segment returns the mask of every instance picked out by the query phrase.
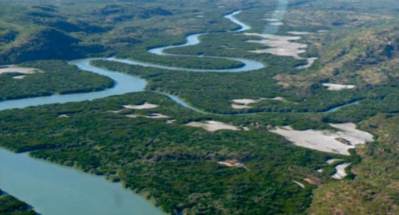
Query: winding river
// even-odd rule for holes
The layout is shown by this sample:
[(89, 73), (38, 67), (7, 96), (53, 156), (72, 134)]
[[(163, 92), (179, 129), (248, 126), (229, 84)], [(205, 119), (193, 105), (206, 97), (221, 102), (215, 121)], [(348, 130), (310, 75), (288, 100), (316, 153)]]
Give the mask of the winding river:
[[(84, 173), (72, 168), (65, 167), (42, 160), (35, 159), (26, 154), (17, 154), (0, 148), (0, 188), (6, 192), (26, 202), (34, 207), (36, 211), (44, 215), (85, 215), (89, 214), (102, 215), (122, 215), (135, 214), (139, 215), (146, 214), (152, 215), (163, 214), (163, 212), (138, 195), (124, 188), (118, 183), (112, 183), (101, 177)], [(171, 67), (129, 59), (107, 58), (91, 58), (71, 61), (70, 64), (75, 65), (80, 69), (111, 78), (115, 83), (113, 87), (99, 92), (79, 93), (63, 95), (56, 95), (4, 101), (0, 103), (0, 110), (5, 110), (17, 108), (23, 108), (42, 105), (93, 100), (111, 96), (144, 91), (147, 83), (143, 78), (93, 66), (90, 62), (97, 59), (105, 60), (147, 67), (178, 71), (203, 72), (246, 72), (261, 69), (266, 66), (262, 63), (248, 59), (210, 56), (204, 56), (211, 58), (232, 60), (242, 62), (243, 66), (238, 68), (214, 70), (210, 69), (190, 69), (178, 67)], [(200, 37), (206, 34), (193, 34), (186, 37), (187, 41), (183, 44), (156, 48), (148, 50), (151, 54), (162, 56), (178, 56), (165, 52), (169, 49), (192, 46), (200, 44)], [(240, 27), (232, 33), (240, 33), (252, 28), (234, 17), (242, 11), (236, 11), (224, 17)], [(174, 101), (182, 106), (198, 112), (204, 112), (190, 105), (176, 96), (163, 93)], [(190, 55), (177, 55), (181, 57)]]
[[(196, 69), (180, 67), (176, 67), (168, 66), (146, 62), (130, 59), (107, 58), (107, 60), (132, 65), (162, 69), (167, 70), (179, 71), (196, 72), (223, 72), (234, 73), (247, 72), (262, 69), (266, 67), (263, 63), (253, 60), (241, 58), (226, 57), (212, 56), (201, 56), (204, 57), (214, 59), (222, 59), (241, 62), (244, 65), (241, 67), (229, 69)], [(165, 52), (170, 49), (188, 47), (197, 45), (201, 43), (200, 37), (206, 35), (205, 33), (198, 33), (186, 36), (186, 42), (182, 44), (155, 48), (147, 50), (149, 53), (160, 56), (171, 56), (190, 57), (194, 56), (188, 55), (178, 55)], [(236, 11), (226, 15), (224, 17), (234, 23), (240, 26), (238, 29), (230, 32), (237, 33), (246, 31), (251, 29), (251, 27), (237, 19), (235, 16), (241, 13), (241, 11)]]
[[(38, 213), (45, 215), (85, 215), (90, 214), (103, 215), (152, 214), (150, 215), (164, 214), (161, 210), (157, 208), (140, 196), (127, 189), (123, 188), (121, 184), (108, 182), (105, 178), (84, 173), (75, 169), (32, 158), (28, 153), (18, 154), (0, 148), (0, 188), (11, 195), (33, 206)], [(266, 67), (262, 63), (252, 60), (237, 58), (228, 58), (209, 56), (211, 58), (217, 58), (235, 60), (243, 63), (243, 67), (231, 69), (212, 70), (190, 69), (164, 66), (132, 60), (112, 58), (91, 58), (71, 61), (70, 64), (75, 65), (80, 69), (111, 78), (115, 82), (113, 87), (99, 92), (79, 93), (38, 97), (4, 101), (0, 103), (0, 110), (5, 110), (52, 104), (60, 104), (70, 102), (79, 102), (103, 98), (111, 96), (144, 91), (147, 83), (143, 78), (93, 66), (90, 62), (97, 59), (113, 61), (142, 66), (164, 69), (198, 72), (245, 72), (260, 69)], [(163, 52), (168, 49), (191, 46), (199, 44), (201, 34), (188, 35), (186, 43), (179, 45), (163, 47), (149, 50), (152, 54), (163, 55), (171, 55)], [(235, 12), (224, 16), (241, 27), (233, 32), (241, 32), (251, 28), (234, 17), (241, 12)], [(183, 106), (199, 112), (201, 111), (191, 106), (176, 96), (165, 94), (177, 103)]]
[(90, 58), (72, 61), (71, 60), (70, 64), (75, 65), (80, 69), (86, 71), (105, 76), (113, 80), (115, 84), (113, 87), (102, 91), (85, 93), (80, 93), (61, 95), (55, 94), (57, 95), (39, 97), (27, 98), (23, 99), (11, 100), (0, 102), (0, 110), (4, 110), (18, 108), (23, 108), (42, 105), (59, 103), (60, 104), (70, 102), (78, 102), (97, 99), (103, 98), (116, 95), (122, 95), (127, 93), (144, 91), (147, 82), (139, 77), (117, 72), (93, 66), (90, 63), (92, 60), (101, 59), (103, 58)]

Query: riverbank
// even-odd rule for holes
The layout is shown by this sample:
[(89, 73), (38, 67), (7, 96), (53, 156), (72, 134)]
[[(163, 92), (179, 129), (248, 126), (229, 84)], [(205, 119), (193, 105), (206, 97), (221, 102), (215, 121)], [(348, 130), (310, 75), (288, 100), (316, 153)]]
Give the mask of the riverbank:
[[(21, 199), (34, 206), (36, 211), (41, 214), (48, 214), (67, 215), (72, 213), (77, 215), (92, 214), (101, 214), (105, 215), (114, 214), (124, 215), (129, 214), (163, 214), (160, 210), (154, 207), (147, 202), (140, 196), (124, 188), (120, 184), (112, 183), (99, 176), (89, 175), (71, 168), (60, 166), (43, 160), (39, 160), (31, 157), (27, 154), (16, 154), (0, 148), (0, 174), (3, 178), (0, 182), (0, 187), (12, 195)], [(89, 194), (91, 198), (87, 198)]]

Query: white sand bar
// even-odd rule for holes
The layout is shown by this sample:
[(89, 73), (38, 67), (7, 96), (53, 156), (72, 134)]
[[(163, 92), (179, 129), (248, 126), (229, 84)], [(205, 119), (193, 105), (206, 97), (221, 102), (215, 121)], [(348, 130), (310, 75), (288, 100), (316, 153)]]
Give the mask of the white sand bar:
[(0, 75), (3, 74), (10, 74), (14, 73), (28, 75), (28, 74), (32, 74), (36, 73), (37, 69), (33, 68), (30, 68), (20, 67), (13, 65), (9, 65), (11, 66), (0, 67)]
[(349, 150), (354, 148), (358, 145), (373, 141), (373, 136), (366, 132), (356, 129), (356, 125), (352, 123), (346, 123), (342, 124), (329, 124), (335, 128), (339, 131), (323, 130), (315, 130), (311, 129), (307, 130), (296, 130), (288, 126), (283, 127), (279, 127), (269, 131), (278, 134), (284, 137), (291, 142), (298, 146), (311, 149), (329, 153), (334, 153), (344, 155), (350, 155)]
[(298, 186), (304, 189), (305, 189), (305, 185), (302, 183), (295, 180), (293, 180), (293, 183), (297, 184)]
[(350, 163), (346, 163), (339, 165), (335, 167), (336, 171), (336, 173), (331, 177), (338, 180), (342, 180), (343, 179), (348, 175), (346, 171), (346, 168), (350, 166), (352, 164)]
[(265, 100), (276, 101), (282, 101), (280, 102), (287, 101), (282, 97), (276, 97), (272, 98), (261, 98), (254, 100), (256, 99), (236, 99), (232, 100), (232, 102), (231, 107), (234, 109), (249, 109), (253, 107), (251, 105), (258, 103)]
[(352, 142), (358, 142), (358, 144), (363, 144), (360, 142), (373, 142), (374, 140), (374, 136), (371, 134), (367, 132), (357, 129), (356, 124), (352, 123), (342, 123), (338, 124), (331, 124), (329, 125), (341, 131), (337, 132), (346, 139), (347, 139)]
[(240, 130), (238, 127), (228, 124), (222, 122), (214, 121), (207, 121), (203, 122), (191, 122), (187, 124), (186, 125), (190, 127), (201, 128), (205, 129), (207, 131), (211, 132), (215, 132), (221, 130), (227, 130), (238, 131)]
[(255, 104), (263, 100), (261, 99), (256, 100), (254, 99), (235, 99), (233, 100), (232, 101), (232, 105), (231, 105), (233, 109), (248, 109), (253, 107), (250, 105)]
[(308, 46), (307, 44), (300, 43), (295, 41), (302, 39), (300, 36), (284, 36), (269, 34), (247, 33), (244, 35), (255, 37), (259, 37), (259, 40), (249, 40), (246, 42), (261, 44), (270, 48), (261, 49), (250, 51), (253, 53), (261, 54), (266, 53), (278, 56), (291, 57), (298, 59), (302, 59), (299, 54), (305, 53)]
[(275, 26), (282, 26), (285, 24), (282, 22), (278, 21), (276, 22), (270, 22), (270, 25)]
[(141, 105), (124, 105), (123, 107), (127, 109), (139, 110), (152, 109), (156, 108), (159, 106), (154, 104), (148, 103), (147, 102)]
[(281, 97), (276, 97), (272, 98), (266, 100), (279, 101), (283, 102), (287, 101), (285, 98)]
[(270, 22), (276, 22), (281, 21), (279, 19), (271, 18), (266, 18), (263, 20)]
[(253, 104), (258, 102), (260, 100), (248, 99), (235, 99), (231, 101), (234, 101), (232, 102), (237, 104), (248, 105)]
[(13, 79), (20, 80), (24, 79), (26, 76), (27, 75), (20, 75), (18, 76), (14, 76)]
[(327, 164), (332, 165), (337, 162), (342, 161), (342, 159), (330, 159), (326, 161)]
[(356, 88), (356, 86), (354, 85), (344, 85), (340, 84), (326, 83), (321, 84), (328, 89), (330, 91), (336, 91), (347, 90)]
[(309, 32), (294, 31), (289, 31), (288, 34), (294, 35), (305, 36), (303, 35), (308, 35), (311, 33)]
[(149, 119), (169, 119), (170, 117), (166, 115), (159, 113), (152, 113), (148, 115), (129, 114), (128, 115), (124, 115), (129, 118), (137, 118), (141, 117)]
[(159, 113), (154, 113), (150, 114), (146, 116), (145, 117), (145, 118), (154, 119), (166, 119), (170, 118), (169, 116)]
[(307, 69), (313, 66), (313, 64), (319, 59), (316, 57), (311, 57), (306, 59), (307, 61), (308, 62), (304, 65), (298, 66), (295, 68), (300, 70), (303, 69)]
[(218, 164), (224, 166), (232, 168), (246, 168), (244, 164), (236, 160), (228, 160), (224, 161), (219, 161)]
[(248, 105), (246, 105), (234, 104), (234, 103), (230, 106), (234, 109), (238, 109), (236, 110), (243, 109), (248, 109), (252, 108), (252, 107)]
[(62, 114), (57, 117), (59, 118), (69, 118), (70, 116), (66, 114)]

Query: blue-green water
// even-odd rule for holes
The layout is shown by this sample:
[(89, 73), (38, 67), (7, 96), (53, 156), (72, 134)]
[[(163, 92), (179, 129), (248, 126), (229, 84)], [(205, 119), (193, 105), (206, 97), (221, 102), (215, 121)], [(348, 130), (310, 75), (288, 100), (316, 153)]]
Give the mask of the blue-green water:
[[(111, 183), (103, 177), (87, 174), (77, 170), (30, 157), (29, 154), (17, 154), (0, 148), (0, 189), (33, 206), (36, 211), (44, 215), (153, 215), (162, 214), (162, 211), (140, 196), (131, 191), (124, 188), (118, 183)], [(93, 66), (89, 63), (94, 59), (83, 59), (69, 62), (83, 70), (111, 78), (115, 84), (112, 88), (97, 92), (79, 93), (63, 95), (57, 95), (11, 100), (0, 102), (0, 111), (5, 110), (60, 103), (77, 102), (97, 99), (134, 92), (145, 91), (146, 81), (138, 77)], [(198, 72), (244, 72), (264, 68), (263, 64), (256, 61), (236, 58), (213, 57), (240, 61), (244, 63), (244, 67), (222, 70), (199, 70), (164, 66), (130, 60), (124, 60), (113, 58), (101, 59), (157, 68)], [(165, 55), (164, 50), (200, 44), (200, 34), (187, 36), (187, 43), (177, 46), (169, 46), (153, 50), (153, 54)], [(191, 106), (178, 97), (166, 94), (174, 101), (184, 107), (200, 112), (201, 111)], [(225, 17), (242, 27), (236, 32), (244, 31), (248, 27), (233, 17), (237, 12)]]
[[(100, 177), (84, 173), (74, 169), (65, 167), (45, 161), (32, 158), (27, 154), (17, 154), (6, 150), (0, 149), (0, 188), (10, 194), (26, 202), (34, 207), (36, 211), (44, 215), (124, 215), (163, 214), (160, 210), (145, 200), (140, 196), (122, 187), (121, 184), (114, 184)], [(83, 101), (103, 98), (114, 95), (120, 95), (131, 92), (139, 92), (144, 90), (147, 81), (140, 78), (95, 67), (89, 64), (92, 59), (82, 59), (70, 63), (77, 66), (81, 69), (106, 76), (114, 80), (115, 84), (113, 88), (98, 92), (82, 93), (63, 95), (57, 95), (23, 99), (0, 102), (0, 110), (42, 105), (47, 104), (73, 102)]]
[(58, 103), (77, 102), (97, 99), (115, 95), (121, 95), (132, 92), (138, 92), (143, 91), (146, 85), (146, 81), (138, 77), (129, 75), (100, 68), (91, 65), (90, 61), (94, 59), (84, 59), (80, 60), (72, 61), (70, 63), (77, 66), (82, 70), (88, 71), (97, 74), (109, 77), (115, 82), (115, 86), (111, 88), (102, 91), (85, 93), (79, 93), (64, 95), (56, 95), (39, 97), (29, 98), (23, 99), (11, 100), (0, 102), (0, 110), (4, 110), (16, 108), (24, 108), (32, 106), (36, 106), (50, 104)]
[(102, 177), (86, 174), (71, 168), (65, 167), (42, 160), (35, 159), (26, 154), (17, 154), (0, 148), (0, 187), (8, 193), (32, 205), (37, 212), (44, 215), (151, 215), (164, 214), (157, 208), (140, 196), (124, 188), (118, 183), (112, 183), (106, 180)]

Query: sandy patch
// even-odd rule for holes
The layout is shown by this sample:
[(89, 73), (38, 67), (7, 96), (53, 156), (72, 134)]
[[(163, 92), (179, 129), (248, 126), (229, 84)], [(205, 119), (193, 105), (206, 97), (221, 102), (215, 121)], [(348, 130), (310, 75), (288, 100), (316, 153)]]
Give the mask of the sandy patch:
[(284, 23), (280, 21), (275, 21), (277, 22), (270, 22), (269, 24), (272, 26), (283, 26), (284, 24)]
[(290, 31), (286, 33), (289, 33), (287, 34), (299, 36), (303, 36), (311, 34), (310, 32), (306, 32), (296, 31)]
[(266, 18), (263, 20), (270, 22), (279, 22), (280, 20), (279, 19), (271, 18)]
[(339, 132), (337, 133), (341, 134), (341, 137), (348, 140), (352, 142), (373, 142), (374, 140), (374, 136), (371, 134), (367, 132), (357, 129), (356, 124), (352, 123), (342, 123), (338, 124), (330, 124), (330, 126), (339, 130)]
[(20, 75), (18, 76), (14, 76), (13, 79), (20, 80), (24, 79), (26, 76), (27, 75)]
[(332, 165), (337, 162), (342, 161), (342, 159), (330, 159), (326, 161), (327, 164)]
[(204, 130), (211, 132), (215, 132), (221, 130), (225, 130), (238, 131), (241, 129), (237, 127), (232, 125), (221, 122), (215, 121), (207, 121), (203, 122), (191, 122), (185, 125), (191, 127), (206, 129)]
[(314, 185), (319, 185), (321, 184), (321, 180), (319, 178), (313, 177), (309, 177), (304, 179), (303, 180), (309, 184)]
[(302, 183), (295, 180), (293, 180), (293, 183), (297, 184), (297, 185), (303, 189), (305, 189), (305, 185)]
[(159, 113), (152, 113), (148, 115), (131, 114), (125, 115), (126, 117), (131, 118), (137, 118), (141, 117), (149, 119), (166, 119), (170, 118), (169, 116)]
[(350, 163), (345, 163), (340, 165), (339, 165), (335, 167), (336, 171), (336, 173), (331, 177), (334, 179), (341, 180), (345, 178), (348, 174), (346, 172), (346, 168), (350, 166), (352, 164)]
[(321, 84), (328, 89), (326, 90), (332, 91), (336, 91), (347, 90), (356, 88), (356, 86), (354, 85), (344, 85), (340, 84), (326, 83)]
[(246, 166), (242, 163), (237, 160), (227, 160), (225, 161), (219, 161), (218, 164), (226, 167), (235, 168), (246, 168)]
[(0, 75), (3, 74), (14, 74), (12, 73), (27, 75), (37, 73), (35, 72), (40, 71), (34, 68), (30, 68), (20, 67), (13, 65), (9, 65), (11, 66), (6, 66), (0, 67)]
[(232, 100), (233, 103), (231, 105), (232, 108), (235, 109), (247, 109), (252, 108), (251, 104), (255, 104), (261, 101), (263, 99), (256, 99), (258, 100), (252, 99), (236, 99)]
[(170, 124), (172, 124), (176, 122), (176, 120), (169, 120), (165, 123)]
[(66, 114), (62, 114), (57, 117), (59, 118), (69, 118), (70, 116)]
[(106, 111), (110, 113), (117, 114), (122, 113), (125, 109), (122, 109), (118, 110), (112, 110)]
[(246, 42), (261, 44), (265, 46), (270, 47), (269, 48), (250, 51), (251, 52), (259, 54), (265, 53), (274, 55), (279, 56), (288, 57), (292, 57), (296, 59), (302, 59), (299, 54), (305, 53), (308, 46), (307, 44), (299, 43), (294, 41), (300, 40), (302, 38), (299, 36), (282, 36), (269, 34), (247, 33), (244, 35), (262, 38), (258, 40), (249, 40)]
[(287, 101), (282, 97), (277, 97), (273, 98), (269, 98), (251, 99), (236, 99), (232, 100), (232, 102), (231, 107), (234, 109), (248, 109), (253, 108), (252, 105), (260, 102), (265, 100), (276, 101)]
[(326, 33), (330, 31), (328, 30), (319, 30), (316, 32), (321, 33)]
[(124, 115), (128, 118), (132, 118), (132, 119), (140, 117), (140, 115), (132, 114), (127, 114), (129, 115)]
[(344, 155), (350, 155), (349, 150), (354, 148), (358, 145), (373, 141), (373, 136), (366, 132), (356, 129), (356, 125), (352, 123), (346, 123), (342, 124), (329, 124), (335, 128), (339, 131), (323, 130), (315, 130), (311, 129), (302, 131), (294, 129), (288, 126), (280, 127), (270, 130), (270, 132), (278, 134), (284, 137), (291, 142), (298, 146), (311, 149), (329, 153), (334, 153)]
[(233, 102), (234, 103), (244, 105), (248, 105), (253, 104), (258, 102), (260, 100), (248, 99), (236, 99), (232, 100)]
[(159, 107), (159, 106), (154, 104), (148, 103), (147, 102), (141, 105), (124, 105), (123, 107), (127, 109), (140, 110), (153, 109)]
[(152, 113), (146, 116), (144, 116), (145, 118), (154, 119), (166, 119), (170, 118), (169, 116), (159, 113)]
[(274, 98), (269, 99), (267, 100), (279, 101), (283, 101), (281, 102), (286, 101), (287, 101), (285, 98), (281, 97), (276, 97)]
[(234, 109), (238, 109), (236, 110), (244, 109), (248, 109), (252, 108), (252, 107), (248, 105), (246, 105), (234, 104), (234, 103), (230, 106)]
[(316, 57), (313, 57), (305, 59), (307, 60), (307, 63), (305, 65), (297, 66), (296, 69), (307, 69), (313, 66), (313, 64), (319, 59)]

